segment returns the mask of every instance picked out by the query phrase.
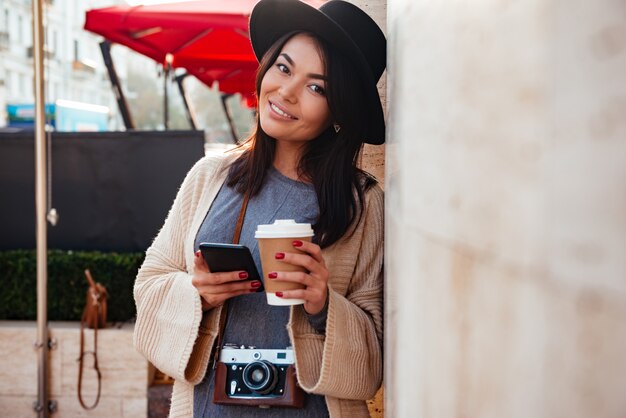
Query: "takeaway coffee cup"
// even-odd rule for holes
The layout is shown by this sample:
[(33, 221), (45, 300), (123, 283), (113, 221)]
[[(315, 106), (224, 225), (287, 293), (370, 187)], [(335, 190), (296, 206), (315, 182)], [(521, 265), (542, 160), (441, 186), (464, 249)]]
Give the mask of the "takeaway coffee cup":
[(268, 305), (295, 305), (304, 303), (303, 299), (287, 299), (276, 296), (276, 292), (303, 288), (305, 287), (297, 283), (277, 281), (268, 278), (269, 273), (280, 271), (284, 272), (303, 271), (307, 271), (302, 267), (290, 264), (275, 258), (276, 252), (297, 252), (304, 253), (292, 245), (294, 240), (311, 241), (313, 235), (313, 231), (310, 224), (302, 224), (290, 219), (277, 220), (272, 224), (258, 225), (255, 236), (258, 241), (264, 280), (264, 283)]

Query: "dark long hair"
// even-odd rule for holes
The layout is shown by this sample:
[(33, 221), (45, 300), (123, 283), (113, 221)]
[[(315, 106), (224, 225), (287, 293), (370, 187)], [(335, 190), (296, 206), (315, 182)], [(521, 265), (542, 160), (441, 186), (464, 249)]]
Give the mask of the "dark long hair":
[[(314, 139), (306, 143), (298, 167), (298, 174), (311, 181), (316, 192), (319, 206), (319, 217), (313, 226), (319, 245), (323, 248), (330, 246), (344, 236), (361, 217), (364, 205), (364, 192), (377, 182), (373, 177), (357, 167), (363, 145), (362, 140), (366, 137), (365, 124), (361, 122), (369, 117), (365, 107), (366, 99), (359, 72), (343, 55), (324, 40), (312, 35), (305, 33), (315, 39), (322, 55), (328, 81), (325, 88), (329, 108), (333, 118), (342, 127), (337, 134), (331, 126)], [(253, 195), (259, 192), (274, 158), (275, 140), (266, 134), (261, 127), (259, 113), (257, 113), (255, 130), (241, 146), (243, 152), (230, 167), (227, 184), (243, 194), (248, 191)], [(299, 32), (294, 32), (285, 35), (275, 42), (261, 60), (256, 80), (256, 95), (260, 97), (261, 82), (264, 76), (274, 63), (286, 42)]]

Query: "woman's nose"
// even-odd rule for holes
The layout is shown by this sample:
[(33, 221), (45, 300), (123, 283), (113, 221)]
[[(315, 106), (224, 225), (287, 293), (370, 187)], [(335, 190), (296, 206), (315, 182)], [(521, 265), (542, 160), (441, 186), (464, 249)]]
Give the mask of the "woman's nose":
[(293, 103), (293, 102), (297, 101), (297, 96), (295, 92), (295, 83), (289, 82), (285, 82), (280, 86), (279, 91), (279, 95), (285, 100)]

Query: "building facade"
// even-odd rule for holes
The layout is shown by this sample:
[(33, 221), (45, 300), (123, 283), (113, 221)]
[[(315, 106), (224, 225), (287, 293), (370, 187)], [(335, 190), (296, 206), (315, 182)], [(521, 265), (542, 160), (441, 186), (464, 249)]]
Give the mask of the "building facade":
[[(45, 75), (46, 103), (52, 103), (59, 99), (108, 106), (112, 113), (110, 126), (113, 130), (121, 125), (118, 117), (115, 99), (101, 55), (99, 45), (101, 38), (83, 30), (85, 14), (88, 9), (124, 4), (122, 0), (46, 0), (43, 6), (45, 43), (44, 53), (45, 59)], [(34, 86), (32, 18), (32, 0), (0, 0), (0, 127), (6, 125), (6, 104), (27, 104), (34, 103)], [(125, 78), (125, 59), (116, 59), (116, 68), (120, 77)], [(117, 58), (127, 52), (120, 48), (114, 50)]]

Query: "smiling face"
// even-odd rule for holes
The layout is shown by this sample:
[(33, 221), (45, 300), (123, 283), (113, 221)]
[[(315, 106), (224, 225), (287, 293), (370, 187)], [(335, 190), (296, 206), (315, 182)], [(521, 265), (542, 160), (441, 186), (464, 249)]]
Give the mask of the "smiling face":
[(325, 93), (326, 85), (325, 68), (319, 47), (313, 38), (304, 34), (296, 34), (285, 44), (276, 60), (263, 77), (259, 97), (259, 114), (260, 124), (264, 132), (278, 141), (301, 143), (314, 139), (330, 126), (331, 116)]

